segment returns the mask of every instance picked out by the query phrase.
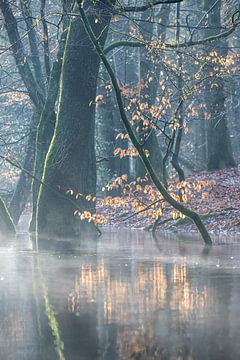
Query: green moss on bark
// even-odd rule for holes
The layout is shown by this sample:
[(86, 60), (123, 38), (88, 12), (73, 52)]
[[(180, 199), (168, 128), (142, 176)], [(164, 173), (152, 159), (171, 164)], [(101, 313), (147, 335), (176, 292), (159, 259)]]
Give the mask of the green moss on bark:
[[(72, 19), (68, 33), (64, 55), (60, 88), (59, 104), (54, 134), (46, 157), (42, 181), (50, 187), (41, 185), (37, 205), (37, 239), (44, 237), (50, 238), (61, 237), (78, 237), (90, 233), (97, 233), (94, 225), (85, 221), (80, 221), (79, 217), (73, 214), (78, 209), (95, 212), (95, 202), (87, 201), (85, 197), (90, 194), (95, 197), (96, 187), (95, 129), (95, 108), (94, 101), (96, 97), (97, 79), (99, 70), (100, 60), (87, 35), (80, 19), (77, 17)], [(101, 13), (106, 13), (101, 22), (95, 23), (94, 11), (90, 13), (89, 20), (100, 38), (100, 43), (104, 45), (107, 33), (106, 29), (110, 21), (111, 14), (103, 3), (98, 3), (95, 10)], [(74, 196), (67, 194), (69, 189), (73, 190)], [(86, 5), (93, 6), (89, 0)], [(76, 193), (82, 194), (76, 199)]]

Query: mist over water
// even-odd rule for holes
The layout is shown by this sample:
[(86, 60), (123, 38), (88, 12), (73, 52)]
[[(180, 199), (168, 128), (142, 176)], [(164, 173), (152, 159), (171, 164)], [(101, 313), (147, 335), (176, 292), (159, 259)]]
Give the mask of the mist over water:
[(33, 250), (31, 241), (24, 235), (16, 239), (1, 239), (0, 256), (0, 360), (70, 359), (198, 359), (240, 359), (240, 309), (239, 305), (240, 291), (240, 245), (236, 244), (215, 246), (211, 249), (206, 249), (200, 242), (168, 237), (153, 239), (147, 232), (125, 231), (112, 232), (108, 231), (97, 241), (85, 239), (73, 253), (51, 250), (37, 252)]

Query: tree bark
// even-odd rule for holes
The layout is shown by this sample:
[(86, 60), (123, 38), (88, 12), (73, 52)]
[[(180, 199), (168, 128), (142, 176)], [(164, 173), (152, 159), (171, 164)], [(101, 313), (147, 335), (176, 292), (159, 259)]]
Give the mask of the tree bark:
[[(233, 156), (233, 154), (230, 137), (228, 129), (228, 123), (226, 115), (225, 101), (224, 80), (219, 77), (214, 79), (214, 86), (212, 86), (212, 80), (206, 81), (205, 97), (207, 112), (211, 118), (207, 122), (207, 150), (208, 154), (207, 165), (208, 170), (217, 170), (236, 166)], [(221, 2), (219, 2), (208, 15), (207, 26), (208, 24), (207, 36), (216, 35), (221, 24)], [(228, 52), (223, 50), (223, 40), (217, 40), (215, 49), (219, 56), (226, 56)], [(204, 4), (207, 11), (214, 4), (215, 0), (207, 1), (205, 0)], [(210, 74), (213, 70), (213, 67), (210, 63), (206, 68), (206, 76), (208, 71)]]
[(42, 69), (39, 53), (36, 33), (32, 16), (32, 13), (30, 8), (30, 4), (28, 0), (21, 0), (20, 3), (22, 12), (26, 25), (27, 35), (28, 33), (29, 44), (31, 52), (31, 61), (33, 65), (36, 83), (38, 84), (43, 94), (44, 92), (44, 83)]
[(56, 120), (55, 107), (59, 91), (59, 88), (63, 57), (66, 42), (67, 30), (65, 30), (62, 35), (60, 40), (58, 53), (57, 58), (53, 63), (50, 75), (49, 82), (47, 98), (42, 112), (37, 130), (36, 149), (36, 154), (34, 168), (34, 179), (32, 185), (33, 200), (32, 203), (33, 208), (32, 211), (32, 216), (29, 229), (30, 232), (35, 232), (36, 228), (36, 215), (37, 201), (40, 185), (40, 181), (42, 178), (45, 158), (51, 142), (53, 136)]
[[(177, 115), (178, 115), (178, 119), (179, 127), (177, 131), (175, 146), (171, 162), (174, 168), (178, 174), (178, 177), (180, 182), (185, 180), (185, 175), (183, 169), (180, 164), (179, 161), (179, 155), (181, 148), (182, 139), (183, 131), (183, 125), (184, 117), (182, 97), (183, 95), (183, 80), (182, 76), (183, 68), (182, 54), (178, 51), (176, 52), (178, 72), (177, 79), (178, 92), (179, 102), (180, 103)], [(176, 41), (179, 45), (180, 39), (180, 21), (181, 23), (180, 10), (181, 10), (180, 3), (178, 3), (177, 6), (177, 14), (176, 18), (177, 20)]]
[(14, 224), (17, 224), (22, 213), (25, 207), (30, 195), (32, 179), (28, 174), (28, 173), (32, 174), (33, 173), (35, 153), (36, 139), (36, 130), (39, 119), (39, 114), (35, 109), (30, 123), (30, 132), (27, 143), (26, 148), (25, 157), (22, 166), (25, 171), (21, 171), (20, 176), (18, 181), (12, 198), (9, 207), (9, 211), (14, 222)]
[[(35, 29), (34, 29), (28, 2), (21, 1), (23, 15), (27, 26), (29, 41), (33, 62), (34, 76), (29, 63), (21, 37), (18, 30), (18, 25), (8, 0), (0, 0), (0, 8), (3, 15), (5, 26), (13, 56), (20, 76), (28, 92), (30, 98), (36, 109), (35, 111), (41, 112), (45, 101), (44, 84), (43, 78), (37, 45)], [(10, 211), (13, 217), (14, 223), (17, 223), (28, 197), (31, 187), (31, 178), (24, 172), (20, 175), (10, 206)], [(27, 149), (27, 153), (24, 162), (23, 167), (27, 170), (32, 173), (33, 169), (35, 150), (36, 127), (37, 125), (35, 117), (31, 122), (31, 126), (34, 125), (34, 127), (30, 129), (30, 134)], [(39, 116), (36, 117), (39, 121)], [(19, 199), (19, 204), (16, 203)]]
[[(81, 22), (77, 16), (71, 22), (68, 34), (63, 62), (59, 105), (55, 130), (53, 138), (46, 158), (43, 177), (43, 182), (54, 188), (56, 192), (51, 191), (48, 187), (41, 185), (37, 208), (37, 239), (44, 237), (50, 238), (63, 237), (74, 238), (89, 233), (97, 232), (92, 223), (80, 220), (78, 216), (74, 215), (76, 209), (87, 210), (94, 214), (95, 208), (95, 202), (86, 200), (86, 196), (90, 194), (94, 197), (96, 192), (96, 170), (95, 147), (95, 103), (97, 82), (100, 60), (89, 39)], [(105, 2), (97, 3), (94, 9), (91, 0), (84, 3), (88, 9), (88, 18), (96, 33), (102, 46), (105, 42), (107, 34), (106, 30), (112, 17)], [(67, 190), (73, 190), (74, 196), (67, 194)], [(102, 18), (95, 22), (97, 13)], [(77, 200), (76, 194), (80, 194)]]
[(2, 12), (4, 18), (5, 26), (15, 61), (17, 67), (20, 75), (28, 91), (30, 98), (35, 106), (39, 109), (41, 109), (44, 103), (44, 94), (41, 88), (35, 80), (33, 75), (27, 58), (25, 54), (25, 50), (19, 33), (16, 20), (11, 9), (11, 7), (8, 0), (0, 0), (0, 8)]

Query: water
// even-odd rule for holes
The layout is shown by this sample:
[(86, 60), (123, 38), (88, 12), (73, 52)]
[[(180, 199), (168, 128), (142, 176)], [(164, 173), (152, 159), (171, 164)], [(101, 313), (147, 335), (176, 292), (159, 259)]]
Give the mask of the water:
[(1, 240), (0, 255), (0, 360), (42, 360), (123, 359), (183, 359), (216, 360), (240, 359), (240, 245), (236, 244), (215, 246), (209, 251), (200, 242), (167, 238), (153, 239), (148, 233), (119, 231), (105, 234), (98, 242), (87, 240), (74, 252), (55, 251), (51, 250), (38, 252), (32, 250), (31, 242), (21, 237), (15, 241)]

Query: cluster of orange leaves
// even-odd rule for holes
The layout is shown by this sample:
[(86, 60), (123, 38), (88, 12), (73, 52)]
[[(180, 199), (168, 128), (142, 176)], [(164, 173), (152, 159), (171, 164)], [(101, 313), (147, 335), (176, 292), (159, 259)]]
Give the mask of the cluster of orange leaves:
[[(89, 210), (82, 211), (76, 210), (74, 214), (78, 216), (81, 221), (85, 221), (92, 222), (97, 225), (107, 224), (110, 220), (110, 209), (124, 209), (127, 213), (131, 214), (135, 213), (138, 216), (144, 216), (150, 218), (148, 219), (156, 220), (170, 213), (173, 219), (185, 217), (180, 212), (173, 209), (168, 205), (159, 192), (154, 186), (150, 184), (147, 178), (138, 178), (134, 181), (128, 182), (128, 178), (127, 174), (124, 174), (102, 188), (102, 193), (110, 192), (117, 189), (121, 190), (122, 195), (112, 196), (104, 196), (97, 202), (99, 213), (93, 215)], [(212, 181), (202, 181), (190, 182), (186, 181), (178, 182), (171, 182), (168, 187), (168, 191), (174, 199), (187, 205), (190, 199), (200, 195), (203, 200), (207, 197), (207, 193), (203, 191), (206, 188), (215, 185), (215, 181), (211, 180)], [(82, 195), (83, 198), (88, 201), (96, 201), (96, 197), (91, 195), (74, 194), (73, 190), (69, 190), (66, 192), (77, 199)], [(101, 213), (102, 209), (109, 209), (106, 216)]]
[[(128, 146), (127, 150), (119, 147), (114, 149), (113, 155), (116, 156), (118, 155), (120, 158), (121, 159), (127, 156), (133, 157), (137, 157), (140, 155), (134, 146)], [(148, 158), (150, 154), (148, 149), (145, 149), (145, 154)]]
[[(121, 187), (123, 196), (108, 196), (101, 199), (98, 204), (100, 209), (104, 207), (117, 208), (123, 208), (131, 212), (135, 211), (136, 215), (144, 213), (144, 215), (154, 220), (158, 219), (164, 215), (164, 211), (168, 212), (170, 211), (170, 207), (163, 198), (157, 189), (153, 185), (149, 184), (147, 178), (137, 178), (136, 180), (129, 183), (121, 181), (120, 182), (118, 177), (117, 183), (116, 181), (107, 185), (103, 190), (110, 191), (117, 187)], [(200, 181), (191, 183), (183, 180), (182, 182), (172, 183), (168, 186), (168, 190), (171, 196), (176, 200), (185, 204), (187, 204), (191, 198), (195, 198), (197, 195), (204, 199), (207, 197), (207, 193), (203, 190), (208, 187), (215, 185), (215, 181)], [(173, 220), (184, 216), (179, 212), (173, 209), (171, 213)]]

